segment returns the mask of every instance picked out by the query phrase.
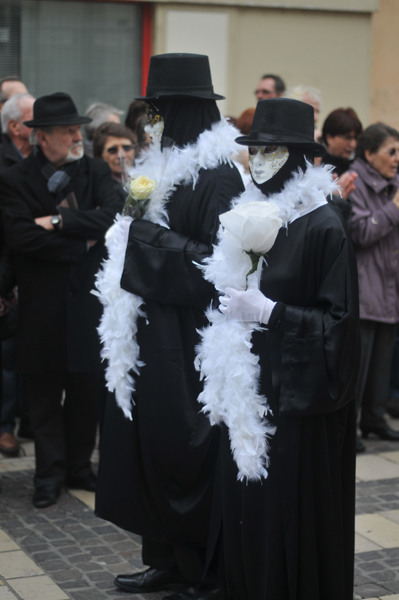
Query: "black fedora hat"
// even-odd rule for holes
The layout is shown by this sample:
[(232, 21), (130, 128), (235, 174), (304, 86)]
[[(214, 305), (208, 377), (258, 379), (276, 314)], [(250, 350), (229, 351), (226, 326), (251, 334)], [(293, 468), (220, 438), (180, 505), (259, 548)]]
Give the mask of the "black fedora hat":
[(63, 125), (74, 125), (88, 123), (92, 121), (92, 119), (84, 116), (80, 116), (72, 99), (67, 93), (58, 92), (53, 94), (40, 97), (35, 101), (33, 108), (34, 119), (23, 123), (27, 126), (36, 128)]
[(236, 139), (237, 144), (249, 146), (255, 146), (276, 145), (301, 148), (312, 151), (315, 156), (323, 156), (326, 152), (325, 147), (314, 141), (314, 110), (312, 106), (297, 100), (285, 98), (275, 98), (258, 101), (250, 134), (246, 136), (241, 136)]
[(146, 92), (146, 96), (136, 98), (136, 100), (154, 101), (157, 98), (192, 98), (220, 100), (225, 97), (214, 93), (212, 82), (208, 56), (195, 54), (181, 53), (172, 53), (153, 56), (151, 57)]

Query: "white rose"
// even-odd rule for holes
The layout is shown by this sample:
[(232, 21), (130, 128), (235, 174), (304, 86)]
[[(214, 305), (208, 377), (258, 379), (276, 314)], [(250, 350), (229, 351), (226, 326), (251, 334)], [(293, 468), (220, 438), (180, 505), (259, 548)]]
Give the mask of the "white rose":
[(226, 238), (234, 247), (241, 248), (247, 252), (259, 254), (265, 254), (270, 250), (274, 243), (279, 230), (282, 225), (282, 220), (279, 216), (280, 211), (277, 204), (260, 201), (238, 206), (219, 217), (224, 229), (223, 233)]
[(148, 198), (153, 192), (156, 189), (157, 185), (155, 181), (144, 175), (142, 175), (132, 180), (130, 184), (130, 188), (134, 199), (139, 200), (144, 200)]

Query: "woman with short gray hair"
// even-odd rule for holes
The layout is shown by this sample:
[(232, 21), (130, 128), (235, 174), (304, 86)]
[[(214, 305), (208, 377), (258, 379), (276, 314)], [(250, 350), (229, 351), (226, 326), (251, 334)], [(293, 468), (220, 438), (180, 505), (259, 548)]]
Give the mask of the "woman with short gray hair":
[[(397, 173), (399, 162), (399, 132), (384, 124), (378, 123), (367, 127), (358, 139), (355, 160), (351, 168), (357, 175), (355, 191), (351, 194), (352, 204), (352, 221), (351, 232), (355, 247), (358, 270), (360, 311), (361, 356), (360, 369), (356, 393), (358, 407), (361, 411), (360, 428), (364, 439), (371, 433), (384, 440), (399, 441), (399, 432), (392, 430), (385, 420), (384, 415), (387, 403), (391, 360), (393, 351), (396, 327), (399, 322), (399, 177)], [(362, 442), (358, 439), (357, 451), (365, 450)]]
[(98, 102), (90, 105), (86, 111), (85, 116), (90, 118), (91, 122), (83, 126), (83, 130), (85, 137), (85, 154), (92, 157), (93, 155), (93, 140), (95, 132), (103, 123), (108, 122), (120, 123), (120, 117), (124, 112), (111, 105), (104, 103)]

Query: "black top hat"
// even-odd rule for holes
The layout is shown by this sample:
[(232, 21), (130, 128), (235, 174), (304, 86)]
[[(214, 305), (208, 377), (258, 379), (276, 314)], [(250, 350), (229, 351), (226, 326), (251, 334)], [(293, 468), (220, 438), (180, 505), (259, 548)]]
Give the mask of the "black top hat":
[(286, 98), (275, 98), (258, 101), (250, 134), (236, 138), (238, 144), (249, 146), (253, 145), (257, 146), (276, 145), (309, 149), (316, 156), (322, 156), (327, 152), (323, 145), (314, 142), (314, 110), (312, 106), (303, 102)]
[(35, 102), (33, 108), (34, 119), (23, 123), (29, 127), (47, 127), (61, 125), (74, 125), (88, 123), (92, 121), (92, 119), (84, 116), (80, 116), (74, 103), (71, 97), (65, 93), (60, 92), (40, 97)]
[(214, 93), (212, 82), (208, 56), (204, 55), (181, 53), (175, 54), (164, 54), (151, 57), (146, 92), (146, 96), (135, 99), (140, 100), (150, 101), (160, 97), (169, 98), (194, 98), (218, 100), (224, 99), (225, 97)]

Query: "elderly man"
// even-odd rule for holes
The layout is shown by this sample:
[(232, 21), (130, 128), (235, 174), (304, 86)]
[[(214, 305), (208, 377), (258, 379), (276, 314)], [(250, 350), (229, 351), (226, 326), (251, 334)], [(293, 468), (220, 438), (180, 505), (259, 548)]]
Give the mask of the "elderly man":
[(8, 99), (14, 95), (22, 93), (24, 94), (28, 93), (26, 86), (20, 80), (18, 76), (12, 75), (4, 78), (0, 80), (0, 113), (4, 104)]
[[(32, 149), (29, 138), (31, 131), (23, 122), (33, 118), (33, 105), (35, 100), (31, 95), (18, 93), (7, 100), (1, 113), (1, 127), (3, 132), (2, 143), (0, 147), (0, 172), (1, 172), (20, 162), (29, 155)], [(15, 378), (15, 371), (11, 365), (14, 363), (15, 351), (15, 338), (6, 341), (7, 348), (2, 347), (3, 357), (9, 356), (2, 367), (8, 372), (3, 384), (4, 393), (1, 412), (0, 425), (0, 452), (8, 456), (16, 456), (19, 452), (19, 445), (14, 432), (18, 401), (17, 394), (12, 392), (17, 386)], [(29, 419), (24, 400), (20, 399), (21, 420), (26, 433), (29, 433)], [(4, 248), (3, 232), (0, 232), (0, 264), (5, 264), (8, 260), (9, 250)]]
[(0, 172), (16, 164), (29, 155), (32, 149), (30, 141), (31, 128), (27, 127), (24, 122), (33, 119), (33, 106), (36, 99), (29, 94), (19, 93), (11, 97), (4, 105), (1, 115), (1, 126), (3, 134), (2, 145), (0, 148)]
[(39, 98), (34, 105), (34, 118), (24, 124), (33, 128), (35, 147), (30, 156), (0, 176), (0, 194), (7, 244), (14, 250), (19, 291), (18, 369), (26, 375), (26, 384), (35, 442), (36, 460), (34, 507), (43, 508), (55, 502), (64, 483), (71, 487), (95, 490), (96, 479), (91, 469), (90, 460), (95, 441), (100, 380), (99, 344), (96, 329), (101, 311), (97, 299), (90, 293), (94, 285), (94, 276), (105, 254), (104, 235), (123, 204), (123, 197), (112, 177), (108, 166), (103, 162), (84, 157), (80, 128), (89, 118), (80, 116), (70, 96), (62, 92)]
[(20, 80), (18, 76), (14, 75), (9, 76), (5, 77), (0, 81), (0, 92), (6, 95), (7, 99), (16, 94), (21, 93), (27, 93), (28, 91), (24, 83)]
[(286, 87), (284, 82), (282, 78), (276, 75), (266, 74), (260, 80), (256, 89), (254, 93), (258, 101), (263, 99), (267, 99), (280, 97), (284, 94)]

